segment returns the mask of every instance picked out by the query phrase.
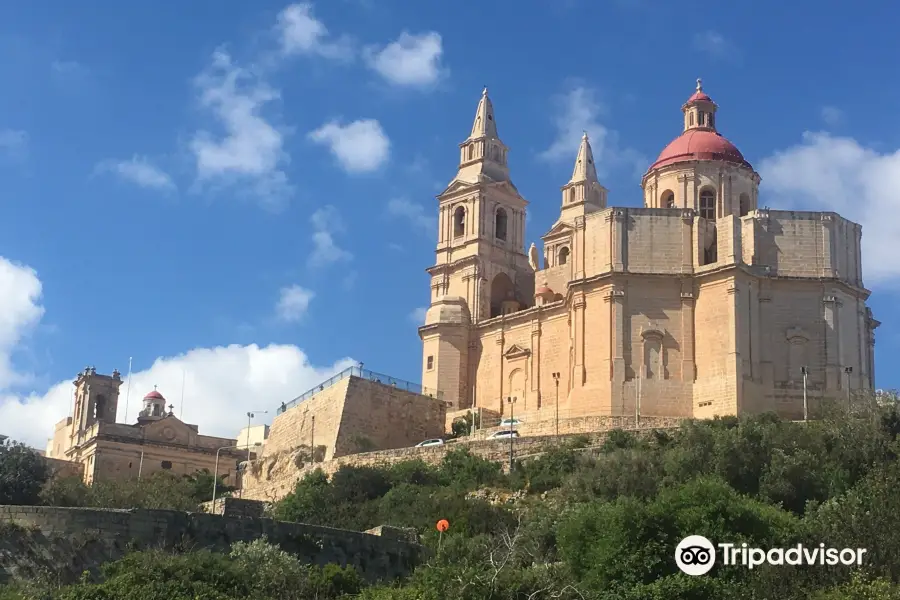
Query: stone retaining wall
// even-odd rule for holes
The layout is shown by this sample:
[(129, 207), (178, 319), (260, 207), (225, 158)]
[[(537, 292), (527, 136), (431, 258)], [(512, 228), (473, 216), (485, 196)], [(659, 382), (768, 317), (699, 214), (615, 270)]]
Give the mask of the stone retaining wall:
[[(356, 466), (369, 466), (391, 464), (408, 460), (421, 460), (427, 464), (436, 465), (440, 463), (447, 452), (455, 448), (464, 447), (474, 454), (489, 460), (506, 463), (509, 457), (510, 440), (495, 440), (483, 439), (499, 428), (491, 428), (443, 445), (421, 448), (415, 447), (355, 454), (317, 463), (299, 461), (296, 453), (286, 452), (266, 457), (253, 463), (244, 478), (243, 498), (271, 502), (277, 501), (292, 491), (303, 476), (319, 468), (329, 475), (345, 465)], [(634, 427), (634, 417), (585, 417), (568, 424), (567, 433), (563, 433), (563, 421), (560, 422), (560, 436), (563, 441), (587, 435), (591, 444), (600, 444), (610, 430), (618, 428), (632, 431), (676, 428), (683, 419), (673, 418), (641, 418), (638, 429)], [(556, 436), (544, 434), (517, 438), (514, 443), (514, 455), (527, 455), (536, 453), (556, 442)], [(533, 425), (533, 431), (547, 431), (549, 425), (537, 423)], [(552, 424), (555, 431), (555, 420)]]
[[(33, 570), (35, 562), (54, 555), (54, 547), (76, 538), (91, 546), (92, 564), (78, 564), (79, 556), (71, 557), (68, 564), (42, 564), (46, 570), (69, 571), (69, 579), (80, 574), (80, 569), (94, 570), (102, 562), (119, 559), (130, 548), (196, 549), (205, 548), (226, 552), (234, 542), (255, 540), (263, 536), (310, 564), (324, 565), (331, 563), (354, 566), (368, 581), (391, 580), (408, 574), (425, 556), (426, 548), (401, 539), (398, 535), (380, 536), (371, 534), (297, 523), (282, 522), (264, 518), (235, 517), (161, 510), (122, 510), (21, 506), (0, 506), (0, 551), (0, 575), (0, 580)], [(31, 537), (19, 548), (8, 548), (14, 539), (22, 539), (23, 532)]]

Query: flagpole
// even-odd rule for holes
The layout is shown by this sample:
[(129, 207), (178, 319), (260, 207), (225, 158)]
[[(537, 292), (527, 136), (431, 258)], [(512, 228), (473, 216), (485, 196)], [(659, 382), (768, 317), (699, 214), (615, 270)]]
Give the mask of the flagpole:
[(180, 412), (179, 419), (183, 419), (184, 398), (185, 380), (186, 373), (183, 367), (182, 389), (181, 390)]
[(127, 380), (126, 397), (125, 409), (124, 420), (127, 425), (128, 422), (127, 414), (128, 412), (128, 406), (130, 395), (130, 391), (132, 375), (132, 357), (129, 357), (129, 363)]

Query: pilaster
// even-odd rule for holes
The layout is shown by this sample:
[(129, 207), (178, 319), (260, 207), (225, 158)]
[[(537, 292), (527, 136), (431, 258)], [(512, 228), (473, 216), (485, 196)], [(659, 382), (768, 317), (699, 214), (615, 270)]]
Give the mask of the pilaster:
[(610, 377), (613, 382), (622, 384), (625, 380), (625, 361), (624, 357), (625, 341), (624, 313), (625, 309), (625, 291), (619, 287), (615, 287), (604, 297), (604, 301), (608, 303), (610, 308), (610, 321), (612, 328), (610, 339), (610, 348), (611, 366)]
[(682, 221), (682, 257), (681, 274), (689, 274), (693, 273), (694, 267), (694, 247), (693, 238), (694, 240), (693, 230), (695, 211), (692, 209), (682, 209), (681, 215)]
[(682, 380), (688, 382), (694, 382), (696, 378), (695, 355), (695, 300), (692, 279), (684, 278), (681, 284), (681, 306), (682, 328), (681, 352), (682, 356)]
[(573, 250), (574, 256), (570, 257), (574, 268), (574, 279), (577, 280), (585, 278), (585, 257), (586, 253), (585, 246), (585, 220), (584, 216), (577, 216), (574, 222), (575, 228), (573, 244)]
[(839, 312), (841, 303), (835, 295), (829, 294), (823, 298), (825, 329), (825, 386), (827, 390), (838, 390), (840, 386), (841, 375), (840, 352), (840, 333)]
[(625, 228), (626, 210), (614, 208), (607, 214), (607, 220), (610, 224), (610, 248), (611, 270), (614, 272), (620, 272), (624, 271), (625, 261), (625, 246), (626, 242), (625, 233)]
[(823, 262), (820, 277), (838, 277), (835, 267), (835, 248), (836, 242), (834, 216), (828, 212), (821, 215), (821, 238)]
[(541, 314), (539, 311), (537, 318), (532, 321), (531, 332), (531, 353), (529, 358), (530, 364), (529, 368), (531, 375), (530, 379), (531, 383), (531, 391), (536, 394), (537, 409), (542, 408), (541, 381)]
[(740, 302), (740, 288), (738, 282), (732, 282), (727, 291), (729, 300), (728, 304), (729, 310), (727, 327), (729, 332), (728, 347), (726, 351), (726, 362), (725, 367), (727, 382), (727, 393), (730, 392), (735, 402), (734, 409), (738, 415), (743, 407), (743, 374), (739, 332), (738, 327), (738, 318)]
[(574, 378), (574, 387), (582, 387), (586, 381), (585, 358), (585, 318), (586, 300), (582, 291), (578, 289), (573, 298), (574, 347), (575, 351)]
[(760, 345), (758, 352), (760, 363), (760, 376), (767, 393), (771, 393), (774, 387), (774, 364), (772, 360), (773, 342), (773, 323), (772, 304), (770, 284), (768, 280), (760, 282), (760, 289), (758, 293), (759, 309), (759, 335)]

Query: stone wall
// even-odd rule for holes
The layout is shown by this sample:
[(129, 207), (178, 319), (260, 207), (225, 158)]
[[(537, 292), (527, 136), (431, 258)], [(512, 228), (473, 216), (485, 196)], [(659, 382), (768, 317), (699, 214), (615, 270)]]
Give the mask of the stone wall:
[(390, 449), (413, 445), (426, 439), (444, 435), (446, 404), (440, 400), (383, 383), (353, 375), (340, 380), (274, 418), (262, 458), (302, 449), (308, 454), (311, 446), (324, 446), (326, 460), (345, 455), (376, 449)]
[[(498, 440), (482, 439), (496, 429), (482, 431), (461, 440), (452, 440), (444, 445), (419, 448), (414, 447), (357, 454), (317, 463), (297, 461), (297, 454), (288, 452), (278, 455), (269, 456), (255, 463), (244, 479), (245, 487), (242, 491), (242, 498), (273, 502), (279, 500), (292, 491), (301, 478), (319, 468), (329, 475), (346, 465), (355, 466), (367, 466), (386, 465), (409, 460), (421, 460), (427, 464), (436, 465), (442, 461), (447, 452), (460, 447), (466, 448), (474, 455), (505, 464), (509, 458), (510, 443), (508, 439)], [(599, 444), (610, 430), (619, 427), (633, 427), (633, 419), (621, 418), (588, 418), (568, 424), (568, 433), (560, 434), (563, 441), (577, 437), (587, 435), (591, 444)], [(557, 442), (555, 435), (539, 435), (515, 439), (513, 444), (514, 456), (534, 454)], [(649, 419), (641, 419), (640, 429), (646, 431), (677, 426), (678, 419)], [(535, 431), (547, 431), (549, 425), (535, 426)]]
[(44, 456), (44, 460), (49, 468), (52, 477), (57, 478), (62, 478), (75, 477), (82, 478), (84, 475), (84, 467), (82, 463), (68, 461), (60, 459), (50, 458)]
[[(9, 577), (23, 576), (37, 568), (46, 568), (68, 581), (80, 575), (80, 569), (95, 570), (102, 562), (120, 559), (128, 548), (197, 549), (228, 550), (233, 542), (254, 540), (263, 536), (310, 564), (323, 565), (331, 563), (354, 566), (368, 581), (389, 580), (406, 575), (426, 556), (424, 547), (405, 541), (398, 535), (379, 536), (371, 534), (262, 518), (236, 518), (207, 514), (157, 510), (120, 510), (19, 506), (0, 506), (0, 550), (0, 581)], [(83, 541), (82, 554), (92, 558), (85, 563), (82, 556), (70, 557), (68, 564), (52, 564), (61, 557), (53, 557), (57, 544), (69, 544), (74, 537)], [(24, 547), (9, 549), (16, 544)]]

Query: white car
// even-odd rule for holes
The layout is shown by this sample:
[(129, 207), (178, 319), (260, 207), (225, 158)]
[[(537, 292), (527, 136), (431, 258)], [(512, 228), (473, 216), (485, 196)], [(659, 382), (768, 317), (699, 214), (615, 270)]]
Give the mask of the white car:
[(494, 433), (490, 435), (488, 439), (500, 439), (519, 438), (519, 433), (515, 430), (501, 430)]
[(428, 447), (444, 445), (445, 443), (443, 439), (429, 439), (419, 443), (414, 447)]
[(524, 424), (524, 421), (517, 418), (508, 418), (501, 421), (500, 425), (503, 426), (508, 427), (517, 425)]

